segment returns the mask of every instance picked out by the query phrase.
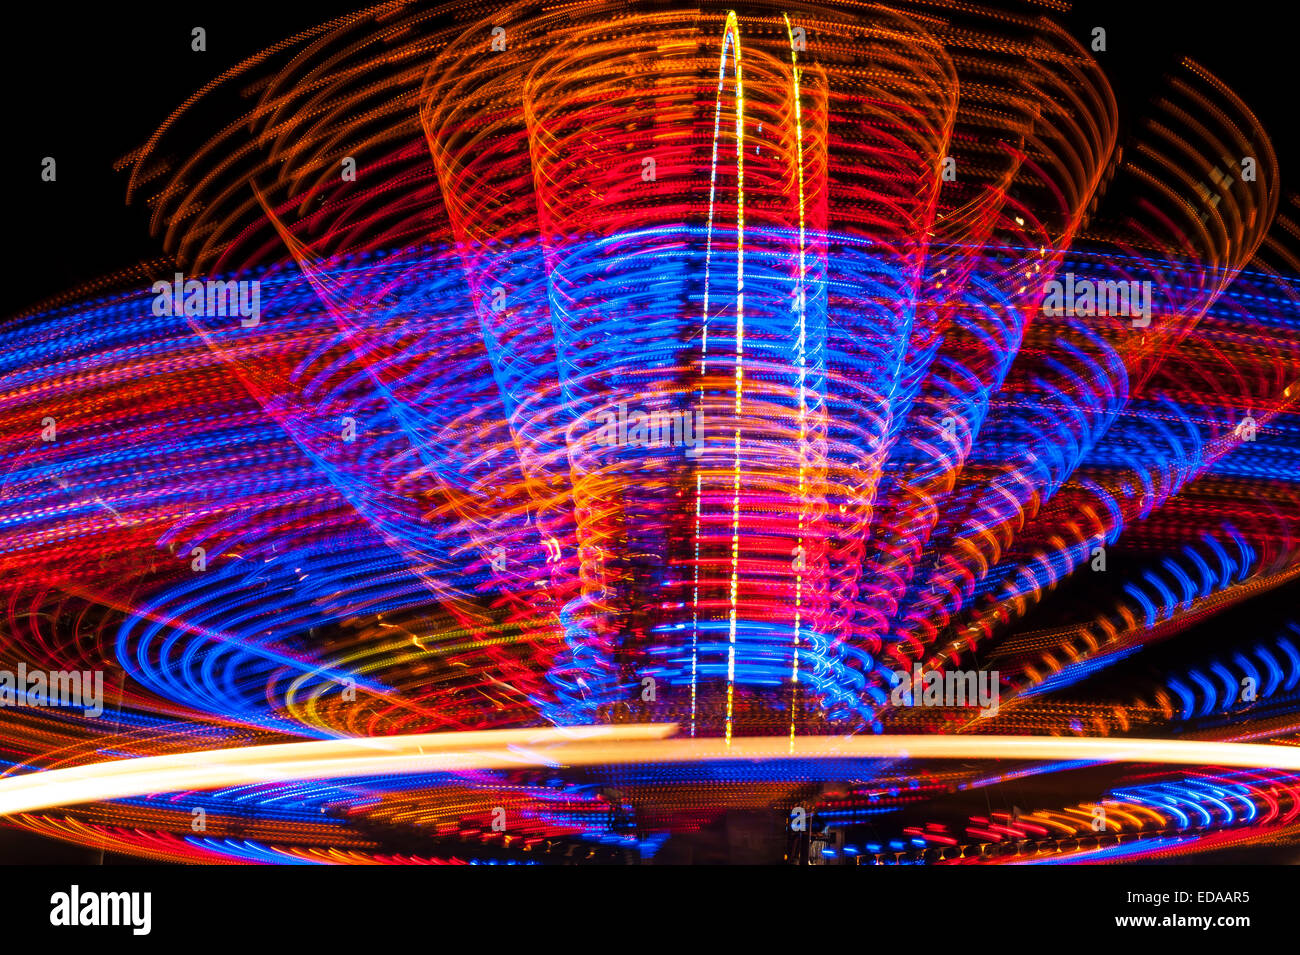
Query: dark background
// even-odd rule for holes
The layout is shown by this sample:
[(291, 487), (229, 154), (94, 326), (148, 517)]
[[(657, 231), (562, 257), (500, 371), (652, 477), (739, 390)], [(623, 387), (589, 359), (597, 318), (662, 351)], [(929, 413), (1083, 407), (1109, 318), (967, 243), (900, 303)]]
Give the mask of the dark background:
[[(126, 174), (113, 171), (113, 162), (143, 142), (187, 96), (242, 59), (306, 27), (359, 8), (360, 4), (321, 2), (294, 7), (232, 0), (203, 6), (145, 2), (74, 9), (50, 2), (25, 9), (26, 22), (11, 21), (0, 34), (0, 59), (7, 144), (0, 152), (7, 242), (0, 321), (91, 279), (160, 255), (162, 244), (148, 233), (148, 209), (142, 199), (125, 206)], [(1198, 60), (1225, 82), (1255, 111), (1278, 151), (1284, 192), (1300, 177), (1300, 147), (1292, 120), (1295, 58), (1290, 4), (1201, 4), (1160, 0), (1083, 0), (1062, 20), (1086, 46), (1094, 26), (1106, 27), (1108, 50), (1096, 55), (1115, 85), (1124, 136), (1137, 134), (1147, 103), (1183, 54)], [(0, 828), (0, 862), (99, 862), (98, 852), (48, 842)], [(59, 166), (57, 183), (41, 182), (40, 161), (54, 155)], [(197, 25), (207, 29), (207, 52), (192, 52), (190, 30)], [(1285, 854), (1266, 861), (1293, 861)], [(1007, 0), (1010, 9), (1029, 8)]]
[[(28, 8), (26, 24), (0, 31), (0, 65), (8, 143), (1, 158), (10, 244), (5, 256), (9, 278), (0, 294), (0, 319), (83, 282), (160, 254), (160, 242), (148, 234), (148, 211), (141, 198), (125, 206), (126, 174), (113, 171), (112, 162), (144, 142), (176, 106), (231, 65), (295, 32), (362, 6), (330, 0), (297, 7), (233, 0), (219, 4), (107, 4), (76, 11), (49, 2)], [(1159, 0), (1082, 0), (1063, 20), (1087, 46), (1094, 25), (1107, 28), (1108, 50), (1097, 56), (1115, 85), (1124, 131), (1134, 131), (1163, 75), (1188, 54), (1217, 74), (1253, 108), (1278, 149), (1284, 188), (1300, 173), (1300, 151), (1292, 118), (1295, 56), (1291, 4), (1205, 4)], [(40, 181), (40, 161), (46, 155), (58, 161), (58, 182)], [(190, 30), (196, 25), (207, 29), (207, 52), (192, 52)], [(1003, 0), (1008, 9), (1033, 9), (1026, 3)]]

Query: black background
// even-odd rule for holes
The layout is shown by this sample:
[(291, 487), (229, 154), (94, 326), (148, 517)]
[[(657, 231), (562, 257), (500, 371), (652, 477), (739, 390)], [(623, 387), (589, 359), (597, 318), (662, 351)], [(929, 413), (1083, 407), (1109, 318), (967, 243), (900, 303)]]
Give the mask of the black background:
[[(0, 182), (4, 183), (5, 281), (0, 292), (0, 321), (87, 281), (160, 255), (162, 243), (148, 232), (148, 208), (140, 198), (129, 208), (125, 203), (126, 173), (113, 171), (113, 162), (140, 145), (184, 99), (232, 65), (288, 35), (358, 7), (330, 1), (292, 7), (242, 1), (208, 5), (139, 3), (76, 8), (54, 3), (36, 4), (0, 33), (0, 72), (3, 76), (6, 145), (0, 152)], [(1295, 57), (1290, 4), (1206, 4), (1144, 0), (1085, 0), (1061, 20), (1086, 44), (1094, 25), (1107, 28), (1108, 51), (1096, 55), (1115, 85), (1125, 135), (1136, 135), (1150, 99), (1160, 88), (1162, 76), (1187, 54), (1219, 76), (1257, 113), (1279, 156), (1284, 191), (1300, 177), (1300, 148), (1292, 119)], [(0, 861), (98, 862), (99, 853), (0, 831)], [(41, 182), (41, 159), (49, 155), (58, 161), (57, 183)], [(191, 28), (207, 29), (207, 52), (191, 51)]]
[[(140, 144), (190, 95), (238, 61), (298, 31), (360, 7), (331, 1), (295, 6), (237, 1), (218, 4), (105, 4), (78, 10), (47, 2), (28, 9), (26, 23), (0, 31), (0, 56), (8, 141), (0, 163), (6, 188), (7, 280), (0, 294), (0, 316), (11, 315), (86, 281), (158, 255), (161, 243), (148, 233), (148, 211), (141, 198), (125, 206), (126, 174), (113, 171), (112, 163)], [(1256, 113), (1278, 149), (1284, 191), (1300, 172), (1300, 152), (1292, 119), (1295, 63), (1292, 4), (1204, 4), (1158, 0), (1084, 0), (1066, 17), (1055, 15), (1087, 46), (1094, 25), (1107, 28), (1108, 50), (1097, 55), (1116, 89), (1124, 131), (1136, 135), (1150, 98), (1182, 55), (1192, 56), (1225, 81)], [(40, 162), (47, 155), (58, 160), (58, 182), (41, 182)], [(192, 52), (190, 30), (196, 25), (207, 29), (207, 52)], [(1033, 10), (1028, 4), (1007, 3), (1008, 9)]]

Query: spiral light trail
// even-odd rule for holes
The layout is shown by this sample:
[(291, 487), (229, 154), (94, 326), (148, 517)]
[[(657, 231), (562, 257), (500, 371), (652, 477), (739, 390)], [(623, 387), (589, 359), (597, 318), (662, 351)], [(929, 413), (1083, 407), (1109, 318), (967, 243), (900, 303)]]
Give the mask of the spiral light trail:
[[(0, 809), (9, 824), (65, 841), (169, 861), (391, 863), (645, 858), (736, 808), (769, 810), (779, 830), (792, 806), (807, 806), (848, 836), (844, 859), (962, 863), (1134, 860), (1300, 840), (1300, 617), (1284, 609), (1248, 635), (1222, 623), (1300, 577), (1300, 230), (1265, 132), (1238, 97), (1200, 64), (1185, 60), (1135, 144), (1121, 141), (1118, 103), (1093, 55), (1051, 18), (956, 3), (636, 7), (582, 0), (559, 7), (383, 4), (300, 33), (223, 73), (122, 162), (130, 201), (147, 203), (166, 256), (85, 286), (0, 328), (0, 668), (103, 675), (103, 710), (2, 697)], [(1084, 801), (950, 819), (938, 799), (1048, 773), (1081, 783)], [(995, 707), (899, 698), (899, 674), (958, 671), (993, 680)], [(248, 109), (216, 129), (204, 104), (233, 88)], [(213, 308), (216, 283), (234, 283), (230, 307)]]

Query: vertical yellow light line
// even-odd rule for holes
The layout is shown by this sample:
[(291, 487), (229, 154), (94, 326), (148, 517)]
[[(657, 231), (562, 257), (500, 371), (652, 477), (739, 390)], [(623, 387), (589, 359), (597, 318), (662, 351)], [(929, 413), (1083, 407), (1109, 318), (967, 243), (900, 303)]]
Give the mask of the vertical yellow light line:
[(744, 130), (744, 100), (742, 62), (737, 16), (734, 11), (728, 11), (727, 32), (730, 38), (735, 70), (735, 144), (737, 160), (737, 270), (734, 393), (734, 439), (730, 600), (729, 604), (728, 661), (725, 739), (729, 746), (732, 737), (734, 712), (735, 661), (738, 597), (741, 425), (743, 408), (744, 304), (744, 188), (743, 184)]
[(805, 484), (805, 446), (807, 442), (806, 417), (806, 286), (804, 170), (800, 72), (797, 61), (797, 50), (788, 14), (783, 14), (790, 44), (792, 68), (792, 89), (794, 98), (797, 156), (799, 240), (799, 275), (795, 304), (798, 315), (798, 335), (796, 357), (798, 365), (799, 397), (798, 423), (799, 429), (798, 456), (798, 517), (796, 551), (798, 562), (796, 569), (790, 732), (791, 749), (794, 744), (798, 703), (803, 571), (806, 566), (804, 532), (806, 489)]
[[(706, 375), (713, 219), (716, 200), (719, 134), (728, 50), (732, 52), (735, 66), (737, 183), (737, 309), (735, 387), (735, 407), (736, 423), (734, 431), (732, 531), (728, 666), (725, 738), (729, 745), (732, 734), (738, 589), (740, 453), (743, 370), (743, 116), (743, 82), (737, 17), (734, 10), (729, 11), (725, 22), (715, 103), (710, 190), (707, 225), (702, 327), (699, 403), (702, 410)], [(695, 735), (696, 723), (700, 528), (702, 507), (702, 487), (700, 475), (697, 471), (696, 488), (695, 558), (692, 629), (691, 732)]]

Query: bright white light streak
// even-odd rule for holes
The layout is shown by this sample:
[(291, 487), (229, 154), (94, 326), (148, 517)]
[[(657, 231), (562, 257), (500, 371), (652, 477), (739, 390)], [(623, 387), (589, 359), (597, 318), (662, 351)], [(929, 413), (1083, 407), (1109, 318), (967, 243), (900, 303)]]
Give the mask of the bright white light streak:
[(666, 738), (676, 731), (676, 723), (443, 733), (364, 739), (314, 741), (115, 760), (0, 779), (0, 816), (77, 804), (158, 793), (384, 774), (412, 774), (518, 768), (717, 762), (859, 759), (954, 759), (1079, 760), (1280, 769), (1300, 772), (1300, 746), (1179, 740), (989, 736), (886, 735), (842, 737), (800, 737)]

